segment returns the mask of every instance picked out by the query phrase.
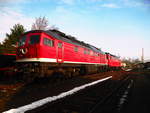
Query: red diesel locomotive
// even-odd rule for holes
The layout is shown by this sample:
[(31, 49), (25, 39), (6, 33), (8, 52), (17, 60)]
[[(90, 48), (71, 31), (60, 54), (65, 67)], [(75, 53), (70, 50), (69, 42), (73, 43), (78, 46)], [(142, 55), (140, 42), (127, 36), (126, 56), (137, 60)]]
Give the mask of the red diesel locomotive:
[(48, 76), (53, 74), (57, 74), (58, 76), (61, 72), (61, 75), (68, 76), (66, 77), (75, 76), (81, 74), (88, 74), (95, 73), (112, 68), (117, 68), (121, 67), (121, 61), (117, 57), (112, 55), (108, 53), (106, 53), (95, 47), (89, 44), (76, 40), (74, 37), (65, 35), (65, 34), (57, 30), (50, 30), (46, 31), (40, 30), (35, 30), (24, 33), (21, 37), (16, 51), (16, 59), (18, 70), (18, 72), (24, 73), (22, 74), (26, 76), (28, 75), (34, 77), (39, 77)]

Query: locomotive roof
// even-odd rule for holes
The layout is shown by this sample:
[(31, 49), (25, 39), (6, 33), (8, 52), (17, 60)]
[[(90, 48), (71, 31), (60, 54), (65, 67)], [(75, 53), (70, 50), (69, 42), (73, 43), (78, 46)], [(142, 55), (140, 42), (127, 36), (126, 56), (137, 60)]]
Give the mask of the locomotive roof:
[(59, 40), (60, 40), (70, 43), (80, 46), (84, 47), (88, 49), (90, 49), (96, 52), (103, 54), (106, 54), (102, 51), (101, 50), (101, 49), (95, 47), (95, 46), (85, 43), (82, 41), (77, 40), (75, 37), (67, 35), (64, 33), (57, 30), (46, 30), (48, 31), (40, 30), (34, 30), (30, 31), (23, 34), (31, 33), (35, 33), (39, 32), (42, 33), (43, 32), (50, 35), (55, 38)]

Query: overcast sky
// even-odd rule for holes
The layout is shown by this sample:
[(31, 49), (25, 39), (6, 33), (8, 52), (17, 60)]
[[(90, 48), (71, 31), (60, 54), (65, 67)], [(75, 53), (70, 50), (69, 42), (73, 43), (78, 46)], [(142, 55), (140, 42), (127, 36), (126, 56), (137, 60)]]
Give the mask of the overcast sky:
[(23, 24), (26, 30), (30, 30), (33, 23), (37, 17), (41, 16), (45, 16), (49, 21), (49, 26), (54, 25), (64, 32), (69, 35), (75, 36), (79, 40), (81, 40), (100, 48), (104, 51), (106, 51), (116, 55), (120, 55), (121, 57), (140, 58), (142, 52), (142, 48), (144, 48), (144, 53), (145, 59), (150, 59), (150, 0), (0, 0), (0, 43), (5, 39), (5, 34), (10, 32), (10, 28), (14, 25), (18, 23)]

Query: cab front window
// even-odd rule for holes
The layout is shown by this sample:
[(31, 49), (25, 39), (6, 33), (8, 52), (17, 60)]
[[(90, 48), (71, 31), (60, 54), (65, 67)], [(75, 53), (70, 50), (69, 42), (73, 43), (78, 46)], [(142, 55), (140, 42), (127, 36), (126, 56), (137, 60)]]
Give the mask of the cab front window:
[(29, 44), (38, 44), (40, 41), (40, 35), (33, 35), (29, 37), (31, 38), (30, 39)]
[(28, 37), (24, 36), (19, 40), (18, 46), (22, 46), (26, 44), (25, 43), (27, 38)]

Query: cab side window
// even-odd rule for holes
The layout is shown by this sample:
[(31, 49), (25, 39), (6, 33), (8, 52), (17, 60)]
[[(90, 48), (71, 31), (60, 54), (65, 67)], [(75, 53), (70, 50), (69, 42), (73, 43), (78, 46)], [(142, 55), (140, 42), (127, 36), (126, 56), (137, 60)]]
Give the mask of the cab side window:
[(87, 52), (85, 48), (84, 50), (84, 54), (87, 54)]
[(44, 45), (46, 45), (52, 47), (54, 46), (54, 41), (50, 39), (46, 38), (44, 38)]
[(74, 49), (75, 52), (78, 52), (78, 47), (75, 46)]
[(58, 48), (62, 48), (62, 43), (60, 41), (58, 44)]

